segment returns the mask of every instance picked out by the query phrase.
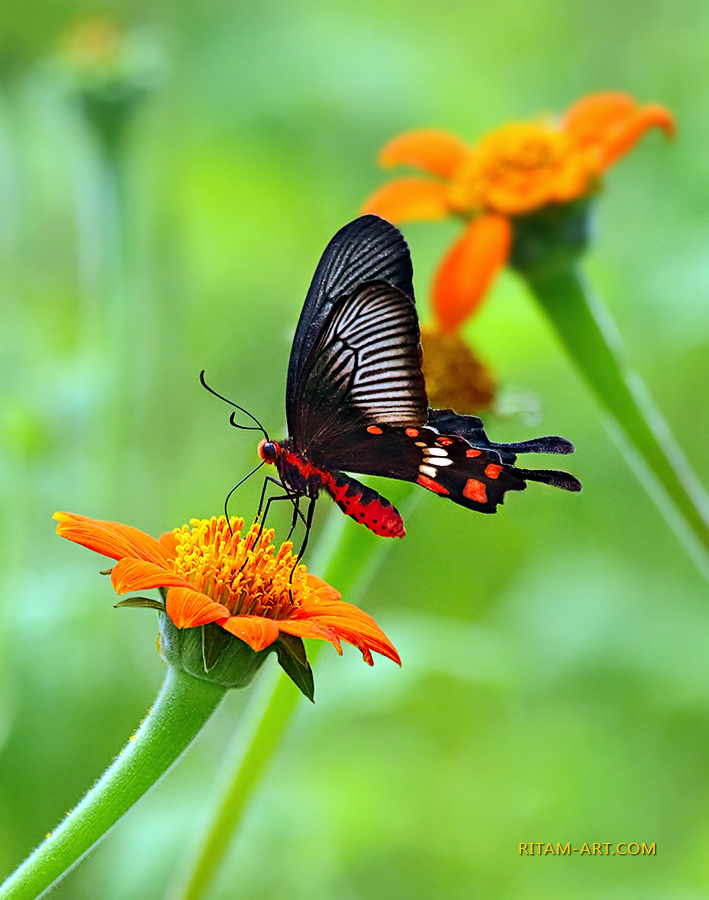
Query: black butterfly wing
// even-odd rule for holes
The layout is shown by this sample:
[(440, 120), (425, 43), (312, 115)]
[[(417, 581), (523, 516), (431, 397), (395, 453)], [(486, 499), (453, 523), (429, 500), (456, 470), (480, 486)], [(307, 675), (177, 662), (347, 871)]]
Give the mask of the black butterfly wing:
[(582, 489), (577, 479), (567, 473), (554, 470), (530, 470), (513, 467), (515, 453), (505, 451), (505, 460), (497, 448), (507, 445), (475, 446), (461, 435), (440, 433), (438, 429), (429, 425), (425, 427), (380, 427), (378, 433), (369, 428), (360, 428), (350, 436), (350, 442), (346, 450), (328, 460), (333, 467), (362, 474), (377, 475), (416, 483), (467, 508), (486, 513), (494, 513), (508, 491), (525, 490), (527, 481), (538, 481), (571, 491)]
[(547, 436), (516, 443), (494, 443), (488, 438), (482, 421), (479, 417), (457, 414), (451, 409), (430, 409), (427, 424), (443, 435), (456, 435), (464, 438), (475, 448), (496, 451), (504, 463), (513, 464), (518, 453), (540, 452), (558, 454), (566, 454), (574, 452), (574, 445), (566, 439), (556, 436)]
[(326, 321), (336, 301), (346, 295), (350, 295), (364, 282), (382, 281), (401, 292), (413, 302), (412, 266), (409, 248), (400, 231), (385, 220), (373, 215), (367, 215), (350, 222), (333, 237), (321, 257), (305, 300), (294, 339), (289, 362), (286, 395), (286, 411), (290, 435), (295, 436), (296, 425), (294, 421), (299, 387), (307, 376), (306, 367), (314, 347), (319, 341)]
[(422, 371), (418, 321), (413, 301), (396, 287), (380, 280), (364, 284), (334, 302), (302, 367), (295, 388), (289, 425), (296, 449), (305, 453), (313, 463), (331, 469), (340, 469), (339, 460), (352, 457), (357, 435), (372, 427), (377, 434), (381, 426), (419, 427), (426, 423), (428, 408)]

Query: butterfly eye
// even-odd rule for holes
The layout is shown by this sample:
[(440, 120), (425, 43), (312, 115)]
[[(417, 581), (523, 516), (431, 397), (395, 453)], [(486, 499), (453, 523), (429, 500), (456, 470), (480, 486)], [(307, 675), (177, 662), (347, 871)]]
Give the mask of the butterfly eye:
[(261, 459), (265, 462), (270, 464), (274, 463), (277, 457), (277, 449), (275, 443), (267, 440), (262, 440), (258, 446), (258, 452)]

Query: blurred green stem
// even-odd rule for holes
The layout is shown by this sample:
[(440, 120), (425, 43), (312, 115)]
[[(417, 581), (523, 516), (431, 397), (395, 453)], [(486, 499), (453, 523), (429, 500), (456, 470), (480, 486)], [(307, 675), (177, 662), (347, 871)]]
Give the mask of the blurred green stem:
[(709, 573), (709, 499), (670, 432), (667, 424), (652, 402), (640, 377), (628, 367), (625, 348), (607, 309), (592, 291), (582, 273), (576, 268), (568, 267), (526, 276), (530, 287), (555, 327), (570, 356), (597, 396), (614, 418), (647, 467), (647, 471), (638, 473), (652, 499), (667, 513), (667, 505), (657, 493), (663, 492), (688, 528), (677, 528), (677, 516), (669, 515), (671, 525), (678, 530), (685, 546), (704, 573)]
[[(169, 900), (199, 900), (204, 897), (222, 862), (247, 803), (258, 781), (267, 768), (296, 707), (300, 695), (284, 673), (280, 674), (256, 697), (248, 715), (240, 727), (224, 765), (209, 821), (194, 853), (168, 893)], [(311, 569), (338, 589), (348, 602), (357, 603), (375, 574), (393, 542), (389, 540), (376, 541), (370, 532), (346, 518), (339, 509), (333, 507), (328, 518), (323, 537), (316, 551)], [(415, 494), (411, 502), (406, 502), (412, 491), (411, 484), (396, 485), (397, 496), (393, 498), (397, 504), (404, 503), (406, 513), (410, 512), (419, 495)], [(308, 650), (312, 659), (321, 646), (319, 642)]]
[(227, 689), (212, 683), (198, 680), (174, 668), (170, 668), (152, 710), (111, 766), (77, 806), (0, 888), (0, 900), (33, 900), (66, 874), (161, 777), (190, 745), (221, 701)]

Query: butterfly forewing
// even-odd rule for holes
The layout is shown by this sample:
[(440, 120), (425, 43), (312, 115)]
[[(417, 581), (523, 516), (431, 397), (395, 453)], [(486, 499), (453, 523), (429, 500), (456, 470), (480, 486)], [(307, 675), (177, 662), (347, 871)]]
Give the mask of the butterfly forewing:
[(379, 280), (387, 283), (413, 299), (412, 265), (408, 246), (398, 229), (379, 217), (368, 215), (355, 220), (342, 228), (329, 243), (317, 268), (307, 295), (295, 335), (289, 363), (286, 393), (286, 411), (290, 433), (294, 434), (293, 423), (295, 396), (300, 382), (304, 376), (304, 368), (314, 346), (319, 340), (323, 326), (335, 302), (341, 297), (350, 294), (362, 283)]
[(315, 462), (323, 457), (330, 460), (349, 450), (357, 434), (376, 424), (419, 426), (426, 421), (427, 401), (421, 367), (418, 323), (413, 301), (399, 290), (382, 281), (363, 285), (333, 305), (317, 342), (303, 368), (296, 392), (291, 434), (298, 448), (306, 451)]

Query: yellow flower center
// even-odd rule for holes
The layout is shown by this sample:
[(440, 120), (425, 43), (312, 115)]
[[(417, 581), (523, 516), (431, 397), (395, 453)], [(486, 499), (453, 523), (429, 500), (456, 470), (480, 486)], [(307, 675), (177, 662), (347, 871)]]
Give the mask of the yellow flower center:
[(470, 212), (483, 209), (490, 209), (509, 214), (527, 212), (548, 202), (568, 200), (583, 193), (587, 187), (589, 175), (586, 164), (575, 143), (564, 132), (535, 123), (518, 123), (508, 125), (489, 135), (475, 148), (456, 174), (450, 189), (451, 204), (460, 212)]
[(224, 516), (201, 520), (196, 519), (174, 531), (177, 541), (175, 566), (175, 573), (188, 581), (199, 591), (227, 607), (233, 615), (256, 615), (274, 619), (286, 619), (292, 616), (293, 609), (307, 599), (313, 589), (307, 583), (305, 565), (296, 565), (291, 542), (284, 542), (276, 554), (272, 542), (274, 534), (273, 529), (264, 529), (257, 541), (260, 525), (252, 525), (244, 538), (240, 537), (245, 521), (241, 518), (231, 517), (231, 530)]

